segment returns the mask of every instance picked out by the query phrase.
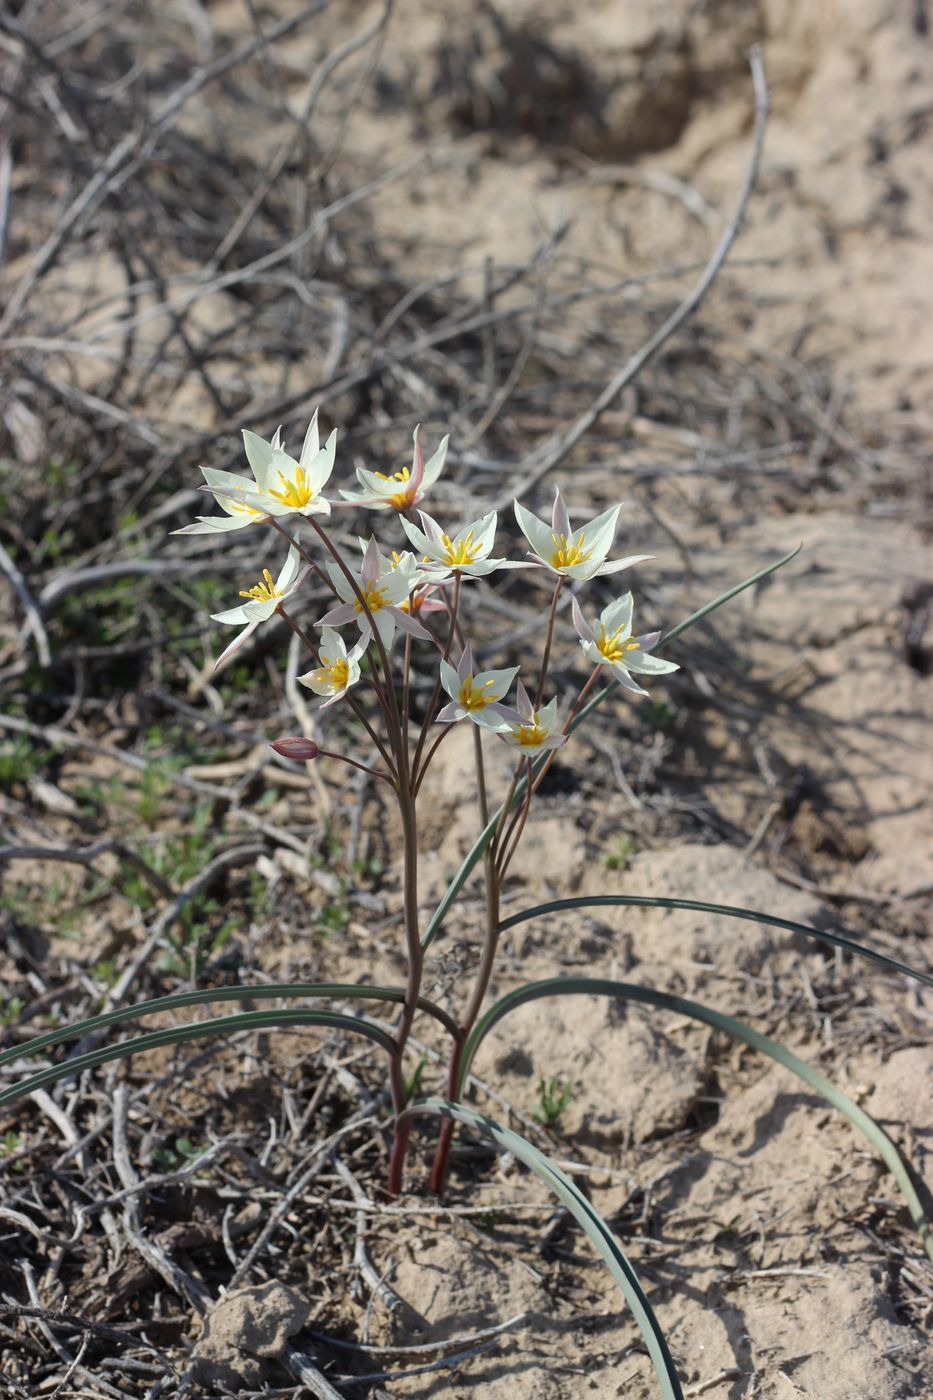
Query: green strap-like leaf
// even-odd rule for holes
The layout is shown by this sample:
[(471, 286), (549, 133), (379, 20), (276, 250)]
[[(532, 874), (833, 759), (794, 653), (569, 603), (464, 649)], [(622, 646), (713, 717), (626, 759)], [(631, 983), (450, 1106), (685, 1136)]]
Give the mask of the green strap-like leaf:
[(322, 1025), (363, 1035), (393, 1054), (397, 1051), (392, 1037), (380, 1028), (360, 1018), (333, 1012), (291, 1008), (281, 1008), (276, 1010), (247, 1012), (138, 1035), (114, 1045), (99, 1048), (33, 1074), (0, 1092), (0, 1106), (14, 1102), (32, 1092), (58, 1080), (76, 1075), (89, 1068), (111, 1060), (121, 1059), (151, 1049), (192, 1040), (227, 1035), (243, 1030), (266, 1028), (271, 1029), (288, 1025)]
[(621, 1288), (643, 1337), (665, 1400), (683, 1400), (683, 1392), (662, 1330), (633, 1269), (617, 1240), (605, 1222), (572, 1180), (554, 1163), (524, 1138), (490, 1118), (466, 1107), (443, 1099), (432, 1099), (412, 1106), (402, 1115), (403, 1119), (421, 1115), (433, 1115), (451, 1118), (487, 1136), (501, 1148), (511, 1153), (544, 1181), (564, 1204), (591, 1240)]
[[(428, 947), (438, 932), (450, 908), (492, 839), (502, 810), (501, 805), (476, 840), (450, 884), (429, 923), (422, 939), (423, 950)], [(779, 560), (763, 568), (720, 595), (686, 618), (663, 637), (654, 650), (658, 651), (689, 628), (743, 591), (784, 566), (796, 556), (802, 546), (798, 547)], [(571, 733), (611, 694), (619, 688), (617, 682), (612, 681), (580, 710), (568, 728)], [(513, 807), (518, 805), (525, 793), (526, 778), (522, 777), (516, 786), (512, 800)], [(533, 773), (537, 775), (547, 758), (542, 754), (532, 763)]]
[(888, 956), (845, 936), (822, 931), (813, 927), (767, 913), (734, 906), (684, 899), (627, 895), (598, 895), (552, 901), (520, 911), (504, 920), (499, 926), (501, 932), (532, 918), (564, 910), (615, 906), (650, 907), (718, 914), (731, 918), (742, 919), (800, 934), (875, 962), (889, 970), (909, 977), (933, 987), (933, 976), (911, 968)]
[(459, 1096), (478, 1046), (489, 1030), (510, 1011), (523, 1004), (543, 997), (587, 994), (607, 996), (662, 1007), (706, 1024), (759, 1051), (787, 1068), (843, 1113), (874, 1147), (897, 1182), (928, 1254), (933, 1260), (933, 1233), (906, 1166), (895, 1144), (879, 1125), (832, 1082), (781, 1044), (748, 1026), (742, 1021), (685, 998), (649, 987), (606, 979), (569, 977), (544, 980), (528, 984), (504, 996), (490, 1008), (477, 1024), (465, 1045), (460, 1068)]
[[(352, 984), (276, 983), (251, 986), (240, 985), (168, 995), (98, 1015), (30, 1039), (0, 1053), (0, 1065), (31, 1055), (68, 1040), (78, 1039), (97, 1030), (148, 1015), (185, 1007), (206, 1005), (217, 1002), (263, 1000), (277, 998), (352, 998), (403, 1003), (406, 995), (402, 989)], [(457, 1039), (460, 1035), (459, 1028), (453, 1018), (439, 1006), (425, 998), (418, 998), (418, 1007), (434, 1017)]]

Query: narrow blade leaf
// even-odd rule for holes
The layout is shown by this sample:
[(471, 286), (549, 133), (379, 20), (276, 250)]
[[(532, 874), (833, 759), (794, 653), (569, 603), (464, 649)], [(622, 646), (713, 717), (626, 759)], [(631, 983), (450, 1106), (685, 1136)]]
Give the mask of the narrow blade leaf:
[(933, 975), (913, 969), (899, 961), (843, 935), (831, 933), (768, 913), (715, 903), (672, 898), (625, 895), (598, 895), (553, 901), (521, 911), (504, 920), (499, 926), (501, 932), (530, 919), (563, 910), (616, 906), (651, 907), (719, 914), (730, 918), (741, 919), (797, 933), (872, 961), (889, 970), (912, 978), (933, 987)]
[(134, 1036), (117, 1044), (98, 1048), (28, 1076), (0, 1092), (0, 1106), (14, 1102), (40, 1088), (105, 1062), (124, 1058), (146, 1050), (197, 1039), (208, 1039), (251, 1029), (272, 1029), (287, 1025), (320, 1025), (364, 1035), (394, 1056), (396, 1048), (392, 1037), (380, 1028), (360, 1018), (334, 1012), (289, 1008), (246, 1012)]
[(708, 1025), (762, 1053), (787, 1068), (843, 1113), (871, 1144), (896, 1180), (929, 1258), (933, 1259), (933, 1233), (906, 1166), (894, 1142), (874, 1120), (831, 1081), (784, 1046), (735, 1018), (688, 999), (653, 988), (607, 979), (570, 977), (545, 980), (525, 985), (506, 995), (493, 1005), (477, 1024), (465, 1045), (460, 1068), (459, 1096), (478, 1046), (493, 1026), (516, 1007), (542, 997), (576, 995), (599, 995), (637, 1002), (670, 1010)]
[(464, 1106), (442, 1099), (432, 1099), (413, 1106), (402, 1115), (403, 1119), (426, 1114), (451, 1118), (490, 1138), (496, 1145), (512, 1154), (545, 1182), (564, 1204), (590, 1239), (620, 1286), (644, 1339), (664, 1400), (683, 1400), (683, 1393), (665, 1337), (636, 1275), (621, 1246), (602, 1218), (572, 1180), (554, 1163), (523, 1137), (486, 1116)]
[[(403, 989), (353, 984), (273, 983), (253, 986), (233, 986), (172, 994), (97, 1015), (30, 1039), (0, 1053), (0, 1066), (39, 1052), (62, 1042), (81, 1038), (98, 1030), (151, 1014), (188, 1007), (209, 1005), (216, 1002), (233, 1001), (243, 1002), (281, 998), (359, 999), (403, 1003), (406, 996)], [(419, 998), (417, 1006), (439, 1021), (456, 1039), (460, 1034), (458, 1026), (449, 1014), (426, 998)]]

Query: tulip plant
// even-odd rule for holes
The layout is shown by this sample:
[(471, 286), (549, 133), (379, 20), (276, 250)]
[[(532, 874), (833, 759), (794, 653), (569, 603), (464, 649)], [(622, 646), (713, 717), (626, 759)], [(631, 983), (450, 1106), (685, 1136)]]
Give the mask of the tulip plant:
[[(204, 487), (222, 513), (202, 516), (176, 533), (218, 534), (250, 529), (256, 536), (260, 580), (239, 590), (241, 602), (213, 618), (240, 630), (217, 660), (223, 664), (266, 620), (281, 617), (307, 650), (307, 669), (297, 678), (318, 700), (320, 714), (340, 703), (350, 710), (370, 751), (358, 757), (338, 753), (304, 736), (282, 737), (271, 744), (279, 754), (296, 760), (340, 759), (391, 787), (401, 818), (402, 928), (408, 968), (405, 987), (329, 984), (276, 984), (179, 993), (106, 1013), (1, 1054), (0, 1062), (152, 1012), (229, 1000), (382, 1001), (399, 1007), (394, 1032), (366, 1016), (304, 1006), (248, 1011), (135, 1036), (115, 1046), (102, 1045), (40, 1071), (0, 1093), (0, 1105), (77, 1071), (145, 1048), (256, 1027), (292, 1024), (327, 1025), (366, 1036), (387, 1053), (393, 1136), (386, 1185), (391, 1195), (400, 1193), (413, 1121), (424, 1114), (443, 1120), (429, 1180), (435, 1193), (444, 1190), (454, 1125), (464, 1122), (509, 1150), (549, 1185), (585, 1229), (622, 1289), (643, 1332), (663, 1396), (673, 1400), (683, 1392), (663, 1334), (620, 1244), (573, 1181), (528, 1141), (463, 1103), (471, 1062), (488, 1030), (514, 1007), (542, 996), (598, 994), (663, 1008), (697, 1019), (781, 1062), (841, 1110), (868, 1137), (898, 1181), (932, 1258), (933, 1243), (920, 1203), (895, 1145), (854, 1102), (785, 1047), (727, 1015), (656, 988), (586, 977), (556, 978), (519, 987), (487, 1006), (501, 932), (526, 919), (593, 905), (651, 905), (709, 911), (794, 931), (933, 984), (933, 979), (845, 936), (802, 926), (769, 913), (661, 896), (602, 895), (535, 906), (501, 919), (500, 894), (536, 795), (557, 751), (612, 692), (644, 698), (644, 683), (679, 669), (659, 651), (720, 605), (792, 558), (791, 554), (746, 579), (666, 632), (635, 632), (633, 593), (623, 592), (598, 611), (585, 599), (585, 584), (649, 561), (645, 553), (612, 559), (621, 505), (574, 529), (562, 492), (557, 488), (549, 522), (515, 502), (515, 520), (529, 547), (521, 559), (495, 556), (496, 511), (462, 524), (434, 519), (421, 504), (445, 468), (447, 437), (425, 463), (420, 431), (415, 429), (412, 467), (388, 473), (357, 468), (359, 489), (326, 494), (335, 463), (336, 433), (322, 447), (315, 414), (297, 459), (286, 453), (280, 431), (269, 442), (248, 431), (243, 438), (251, 477), (203, 467)], [(478, 830), (474, 845), (426, 926), (422, 926), (418, 888), (418, 796), (446, 736), (460, 723), (470, 726), (474, 745)], [(531, 673), (515, 666), (477, 670), (469, 623), (471, 584), (501, 571), (521, 569), (542, 586), (542, 645)], [(485, 888), (484, 928), (471, 981), (451, 1010), (422, 996), (425, 953), (468, 878), (481, 862)], [(411, 1102), (404, 1067), (407, 1046), (417, 1015), (431, 1016), (449, 1037), (446, 1097)], [(579, 677), (568, 694), (556, 695), (551, 659), (558, 605), (566, 588), (579, 645)], [(336, 542), (327, 525), (336, 510), (379, 512), (390, 537), (382, 542), (368, 532), (349, 552)], [(494, 811), (488, 799), (485, 767), (490, 743), (514, 764), (506, 798)], [(333, 597), (325, 612), (311, 621), (298, 615), (302, 585), (311, 577)], [(428, 668), (430, 697), (418, 722), (409, 702), (414, 659)]]

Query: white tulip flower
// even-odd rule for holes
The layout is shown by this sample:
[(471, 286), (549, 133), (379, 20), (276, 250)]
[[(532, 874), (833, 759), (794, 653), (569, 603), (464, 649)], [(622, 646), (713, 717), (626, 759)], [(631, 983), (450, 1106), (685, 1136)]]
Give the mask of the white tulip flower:
[(420, 424), (413, 433), (413, 460), (411, 469), (405, 468), (391, 474), (357, 468), (356, 475), (363, 489), (362, 493), (341, 490), (340, 495), (349, 503), (374, 509), (393, 509), (400, 513), (412, 508), (421, 500), (428, 489), (435, 484), (445, 464), (449, 441), (446, 435), (431, 458), (425, 463), (420, 440)]
[(497, 522), (497, 512), (493, 511), (465, 526), (453, 537), (446, 534), (432, 517), (419, 511), (423, 529), (419, 529), (402, 515), (400, 521), (410, 541), (423, 559), (427, 571), (434, 582), (441, 582), (456, 573), (469, 577), (485, 576), (501, 568), (525, 567), (522, 563), (490, 558)]
[(575, 580), (587, 580), (597, 576), (615, 573), (655, 557), (648, 555), (634, 555), (607, 564), (606, 559), (614, 538), (621, 505), (609, 509), (575, 531), (571, 528), (568, 512), (559, 488), (556, 488), (551, 526), (532, 514), (518, 502), (514, 501), (514, 512), (519, 526), (532, 548), (532, 559), (539, 565), (558, 575)]
[(359, 681), (361, 674), (359, 662), (370, 640), (368, 635), (361, 638), (349, 652), (341, 636), (333, 628), (324, 627), (319, 652), (320, 667), (298, 677), (298, 681), (320, 696), (327, 697), (320, 709), (326, 708), (342, 698), (350, 687)]
[[(258, 487), (255, 471), (253, 480), (223, 470), (200, 467), (207, 489), (214, 493), (216, 502), (225, 513), (221, 516), (199, 516), (196, 522), (171, 533), (176, 534), (206, 534), (240, 529), (267, 519), (268, 513), (259, 506), (247, 502), (255, 499)], [(244, 432), (248, 460), (261, 460), (281, 450), (281, 430), (277, 429), (271, 443), (267, 443), (256, 435)], [(257, 449), (252, 443), (261, 444)]]
[(456, 669), (447, 661), (442, 659), (440, 665), (441, 683), (452, 701), (443, 707), (436, 717), (438, 722), (449, 723), (468, 718), (481, 727), (500, 731), (519, 718), (516, 712), (499, 703), (510, 687), (518, 671), (518, 667), (485, 671), (474, 676), (472, 648), (469, 644), (465, 648)]
[[(400, 567), (391, 567), (380, 553), (374, 537), (366, 547), (360, 573), (352, 575), (360, 594), (365, 602), (384, 647), (389, 648), (397, 628), (421, 639), (432, 640), (430, 633), (402, 608), (409, 600), (410, 574)], [(327, 571), (332, 584), (342, 602), (314, 624), (319, 627), (330, 627), (356, 621), (364, 633), (370, 633), (369, 619), (359, 597), (344, 573), (334, 564), (327, 564)]]
[(274, 615), (299, 586), (300, 559), (297, 543), (290, 546), (286, 559), (277, 579), (273, 579), (270, 570), (264, 569), (261, 581), (250, 589), (240, 592), (240, 596), (247, 600), (244, 604), (211, 616), (212, 620), (225, 624), (242, 625), (244, 630), (228, 645), (215, 664), (215, 670), (243, 644), (262, 622)]
[(608, 667), (618, 682), (630, 692), (643, 696), (649, 694), (632, 679), (632, 673), (650, 675), (668, 674), (681, 668), (676, 664), (651, 655), (650, 651), (660, 638), (660, 631), (632, 637), (633, 596), (630, 592), (606, 606), (600, 615), (598, 636), (585, 620), (576, 599), (572, 600), (573, 619), (583, 652), (591, 663)]
[(499, 731), (499, 736), (507, 744), (520, 750), (523, 757), (532, 757), (542, 752), (559, 748), (569, 736), (555, 731), (557, 723), (557, 701), (556, 697), (539, 710), (535, 708), (523, 684), (519, 681), (517, 687), (517, 707), (519, 723), (511, 722), (507, 729)]

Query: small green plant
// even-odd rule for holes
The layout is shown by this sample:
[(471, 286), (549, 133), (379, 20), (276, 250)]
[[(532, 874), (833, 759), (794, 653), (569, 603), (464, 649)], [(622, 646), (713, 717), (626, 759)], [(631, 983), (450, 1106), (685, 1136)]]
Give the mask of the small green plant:
[(573, 1098), (573, 1083), (558, 1074), (549, 1077), (541, 1076), (538, 1083), (538, 1097), (537, 1106), (532, 1116), (549, 1130), (554, 1130), (558, 1125), (561, 1117)]
[[(0, 1139), (0, 1156), (10, 1156), (19, 1151), (22, 1146), (22, 1136), (13, 1130), (7, 1130)], [(23, 1174), (25, 1170), (25, 1161), (19, 1160), (12, 1163), (12, 1171), (17, 1174)]]
[(181, 1167), (195, 1163), (209, 1149), (205, 1146), (197, 1147), (188, 1136), (181, 1136), (174, 1139), (173, 1147), (157, 1147), (153, 1153), (153, 1160), (163, 1171), (170, 1172), (176, 1171)]
[(46, 766), (49, 757), (48, 752), (24, 735), (16, 735), (0, 744), (0, 790), (10, 791), (14, 786), (24, 786)]
[(631, 835), (624, 833), (617, 837), (615, 844), (603, 857), (603, 863), (607, 870), (622, 872), (627, 870), (634, 855), (637, 851), (637, 843)]
[(0, 1008), (0, 1025), (8, 1026), (17, 1022), (25, 1007), (25, 1003), (21, 997), (13, 996), (4, 1002)]
[(668, 732), (674, 729), (678, 718), (678, 711), (674, 705), (665, 699), (650, 701), (644, 708), (644, 718), (651, 727), (664, 732)]

